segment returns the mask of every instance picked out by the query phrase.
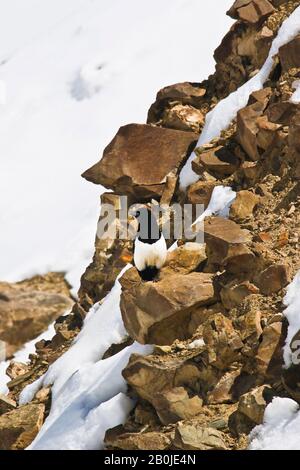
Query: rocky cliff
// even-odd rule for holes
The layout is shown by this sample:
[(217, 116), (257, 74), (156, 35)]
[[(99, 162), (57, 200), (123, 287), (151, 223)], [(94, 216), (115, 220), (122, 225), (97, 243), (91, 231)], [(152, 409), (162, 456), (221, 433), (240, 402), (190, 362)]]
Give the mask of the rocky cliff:
[[(283, 350), (289, 325), (283, 314), (285, 289), (300, 268), (299, 244), (300, 164), (300, 104), (292, 97), (300, 76), (300, 36), (296, 36), (280, 48), (273, 62), (273, 68), (263, 88), (252, 93), (247, 104), (219, 137), (199, 148), (197, 141), (205, 123), (206, 115), (223, 99), (258, 73), (267, 57), (272, 43), (285, 19), (299, 6), (300, 1), (270, 0), (236, 0), (228, 14), (237, 20), (215, 52), (216, 72), (202, 83), (182, 83), (169, 86), (159, 91), (149, 111), (147, 124), (130, 124), (121, 128), (104, 152), (103, 158), (83, 174), (87, 180), (113, 191), (101, 195), (102, 203), (109, 202), (120, 210), (120, 196), (127, 195), (131, 202), (172, 204), (172, 202), (208, 205), (215, 187), (229, 186), (237, 193), (227, 218), (213, 215), (204, 219), (204, 246), (192, 241), (180, 240), (177, 249), (170, 252), (158, 282), (143, 283), (134, 267), (126, 271), (120, 279), (122, 290), (120, 308), (128, 336), (120, 343), (111, 345), (104, 354), (104, 358), (112, 357), (135, 340), (141, 344), (154, 344), (152, 355), (133, 354), (123, 372), (129, 395), (137, 403), (124, 424), (106, 431), (105, 445), (113, 449), (246, 449), (251, 429), (262, 423), (265, 408), (274, 396), (292, 398), (299, 402), (299, 365), (284, 369)], [(31, 404), (17, 406), (19, 393), (26, 385), (42, 375), (55, 360), (66, 351), (81, 328), (87, 313), (95, 303), (101, 302), (130, 258), (131, 242), (118, 239), (96, 239), (94, 260), (82, 277), (79, 299), (70, 315), (57, 320), (54, 339), (39, 344), (26, 369), (15, 369), (7, 397), (0, 397), (0, 448), (20, 449), (30, 444), (50, 411), (51, 389), (47, 386), (37, 392)], [(191, 165), (199, 180), (183, 191), (179, 187), (178, 180), (181, 169), (194, 149), (196, 156)], [(23, 295), (27, 285), (7, 288), (8, 293), (0, 297), (0, 308), (12, 293), (16, 296)], [(61, 297), (41, 299), (66, 305), (65, 293)], [(47, 314), (53, 319), (50, 306)], [(12, 334), (11, 344), (17, 344)]]

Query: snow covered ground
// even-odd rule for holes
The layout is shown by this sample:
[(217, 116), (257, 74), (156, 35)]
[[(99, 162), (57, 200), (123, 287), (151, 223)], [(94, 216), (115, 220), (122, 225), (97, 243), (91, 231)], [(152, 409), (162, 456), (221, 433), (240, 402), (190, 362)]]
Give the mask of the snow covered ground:
[[(152, 351), (152, 346), (145, 346), (135, 343), (112, 357), (102, 360), (102, 356), (111, 344), (120, 342), (126, 335), (119, 306), (121, 291), (121, 287), (117, 279), (114, 287), (102, 302), (94, 305), (87, 316), (81, 331), (68, 351), (50, 366), (46, 374), (23, 390), (20, 399), (21, 405), (30, 402), (38, 390), (43, 386), (52, 384), (52, 398), (51, 411), (40, 432), (29, 448), (33, 450), (95, 450), (103, 448), (103, 440), (106, 430), (124, 422), (134, 403), (126, 395), (127, 385), (122, 376), (122, 371), (128, 363), (130, 355), (134, 353), (147, 354)], [(120, 275), (130, 267), (129, 264)]]
[(80, 174), (97, 160), (120, 126), (130, 122), (145, 122), (147, 109), (154, 100), (157, 90), (163, 86), (180, 81), (200, 81), (214, 70), (213, 51), (233, 22), (224, 13), (231, 6), (232, 0), (211, 0), (204, 5), (198, 0), (108, 0), (0, 0), (0, 149), (1, 161), (0, 184), (1, 191), (0, 206), (0, 279), (11, 281), (51, 270), (67, 270), (69, 282), (77, 289), (79, 277), (91, 258), (99, 208), (99, 188), (82, 180)]

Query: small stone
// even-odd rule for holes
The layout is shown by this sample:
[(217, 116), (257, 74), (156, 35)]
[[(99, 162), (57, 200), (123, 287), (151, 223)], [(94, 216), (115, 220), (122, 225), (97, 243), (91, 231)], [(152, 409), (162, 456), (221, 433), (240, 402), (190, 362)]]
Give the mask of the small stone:
[(0, 394), (0, 415), (4, 414), (16, 408), (17, 405), (16, 402), (7, 396)]
[(250, 191), (244, 190), (238, 192), (235, 200), (231, 206), (230, 211), (230, 218), (236, 221), (242, 221), (251, 217), (252, 217), (254, 208), (256, 207), (259, 201), (259, 197)]
[(251, 420), (257, 425), (262, 424), (264, 416), (265, 409), (268, 403), (273, 399), (274, 393), (271, 387), (267, 385), (262, 386), (258, 387), (251, 391), (241, 396), (238, 407), (238, 411), (246, 416)]
[(152, 403), (156, 410), (162, 424), (166, 425), (177, 422), (181, 420), (189, 419), (194, 417), (202, 411), (202, 407), (203, 401), (197, 395), (190, 399), (187, 392), (183, 387), (178, 387), (176, 388), (158, 393), (154, 398)]
[(224, 441), (224, 437), (223, 433), (214, 428), (204, 427), (195, 421), (191, 422), (180, 422), (177, 426), (175, 432), (175, 437), (173, 443), (176, 448), (183, 450), (225, 450), (227, 449)]
[(43, 423), (45, 407), (40, 404), (28, 404), (4, 414), (0, 416), (0, 450), (22, 450), (29, 446), (34, 439), (41, 428)]
[(271, 265), (260, 274), (257, 284), (260, 290), (263, 294), (268, 295), (275, 293), (279, 291), (286, 286), (290, 281), (289, 269), (287, 265), (281, 264), (283, 265)]

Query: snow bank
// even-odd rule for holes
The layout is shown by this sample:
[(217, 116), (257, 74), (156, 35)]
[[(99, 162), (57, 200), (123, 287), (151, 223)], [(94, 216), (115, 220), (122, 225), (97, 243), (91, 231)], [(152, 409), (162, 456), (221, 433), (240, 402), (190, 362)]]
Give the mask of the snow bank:
[(218, 186), (214, 188), (214, 189), (208, 206), (201, 216), (192, 224), (195, 225), (203, 220), (207, 217), (209, 217), (213, 215), (217, 215), (226, 219), (229, 215), (230, 208), (232, 204), (236, 197), (236, 192), (229, 187)]
[(299, 406), (294, 400), (287, 398), (281, 398), (277, 397), (268, 405), (265, 412), (264, 421), (262, 425), (256, 427), (252, 432), (250, 436), (250, 450), (300, 450), (300, 442), (299, 438), (300, 432), (300, 417)]
[(290, 99), (290, 102), (297, 104), (299, 104), (300, 102), (300, 80), (295, 80), (292, 85), (295, 91), (294, 92)]
[(300, 329), (300, 271), (297, 274), (289, 286), (288, 286), (286, 295), (283, 301), (284, 305), (287, 307), (283, 313), (287, 319), (289, 324), (287, 336), (286, 341), (284, 348), (284, 358), (285, 364), (288, 368), (292, 363), (292, 352), (290, 348), (290, 344), (295, 335)]
[[(300, 450), (300, 443), (299, 439), (300, 431), (300, 416), (299, 405), (292, 399), (276, 397), (266, 409), (264, 417), (264, 423), (254, 429), (251, 435), (251, 442), (250, 449), (263, 450)], [(286, 308), (283, 313), (289, 323), (286, 341), (284, 348), (284, 361), (287, 368), (294, 363), (290, 346), (291, 341), (295, 335), (300, 329), (300, 273), (299, 271), (288, 287), (286, 295), (283, 301)], [(299, 361), (299, 355), (296, 351), (297, 358)]]
[[(20, 397), (20, 403), (24, 404), (30, 402), (38, 390), (43, 386), (52, 385), (52, 404), (50, 413), (37, 437), (29, 449), (61, 449), (86, 450), (101, 449), (103, 445), (103, 439), (106, 429), (124, 422), (133, 404), (126, 396), (127, 385), (122, 376), (122, 371), (125, 367), (132, 353), (147, 354), (152, 351), (152, 346), (145, 346), (135, 343), (108, 359), (102, 360), (103, 353), (114, 343), (119, 343), (125, 337), (126, 333), (122, 320), (119, 306), (121, 290), (118, 278), (113, 288), (103, 301), (94, 305), (86, 317), (83, 327), (70, 349), (54, 363), (49, 368), (47, 372), (39, 379), (25, 388)], [(119, 277), (131, 266), (129, 264), (121, 273)]]
[[(51, 411), (39, 434), (28, 449), (35, 450), (95, 450), (103, 448), (103, 439), (106, 429), (124, 423), (134, 403), (126, 397), (127, 385), (122, 376), (122, 371), (127, 365), (130, 355), (134, 353), (145, 354), (152, 352), (152, 346), (143, 346), (135, 343), (131, 346), (126, 348), (119, 353), (110, 358), (82, 366), (66, 381), (61, 389), (54, 384), (52, 388), (52, 402)], [(26, 395), (25, 389), (22, 402)]]
[[(230, 187), (218, 186), (214, 188), (214, 189), (208, 206), (201, 216), (198, 217), (192, 226), (193, 226), (201, 222), (207, 217), (209, 217), (213, 215), (217, 215), (221, 217), (227, 218), (229, 215), (230, 208), (232, 204), (236, 197), (236, 193)], [(170, 252), (174, 251), (178, 246), (177, 240), (168, 250)]]
[[(198, 146), (204, 145), (220, 135), (221, 131), (226, 129), (234, 118), (239, 110), (247, 105), (248, 100), (251, 93), (262, 88), (265, 82), (268, 78), (272, 69), (273, 63), (273, 58), (278, 52), (279, 48), (294, 38), (300, 31), (300, 7), (297, 7), (293, 13), (284, 21), (278, 32), (277, 36), (273, 41), (269, 54), (264, 64), (259, 72), (252, 78), (237, 90), (221, 101), (216, 106), (211, 112), (207, 114), (205, 125), (198, 142)], [(192, 168), (192, 162), (196, 155), (193, 153), (188, 160), (181, 172), (180, 179), (180, 187), (184, 189), (198, 180), (199, 176), (195, 174)]]
[[(158, 89), (166, 85), (186, 80), (199, 81), (211, 73), (214, 67), (213, 52), (233, 21), (224, 15), (233, 0), (211, 0), (204, 10), (199, 0), (153, 0), (147, 3), (136, 0), (25, 0), (0, 0), (0, 146), (1, 162), (0, 185), (3, 196), (0, 200), (0, 279), (14, 282), (37, 273), (41, 274), (50, 270), (67, 272), (67, 278), (76, 293), (81, 275), (92, 258), (97, 218), (99, 214), (99, 194), (103, 189), (84, 181), (79, 175), (97, 160), (120, 126), (132, 122), (145, 122), (147, 109), (153, 101)], [(190, 28), (191, 19), (200, 15), (204, 28)], [(207, 33), (213, 18), (216, 34)]]

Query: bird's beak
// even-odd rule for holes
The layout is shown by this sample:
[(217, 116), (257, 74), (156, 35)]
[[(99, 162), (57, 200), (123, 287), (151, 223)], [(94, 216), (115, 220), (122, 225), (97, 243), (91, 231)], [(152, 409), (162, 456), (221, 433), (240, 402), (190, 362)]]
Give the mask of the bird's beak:
[(127, 264), (127, 263), (131, 263), (133, 259), (133, 257), (132, 253), (131, 253), (126, 249), (125, 248), (121, 254), (120, 259), (120, 260)]

